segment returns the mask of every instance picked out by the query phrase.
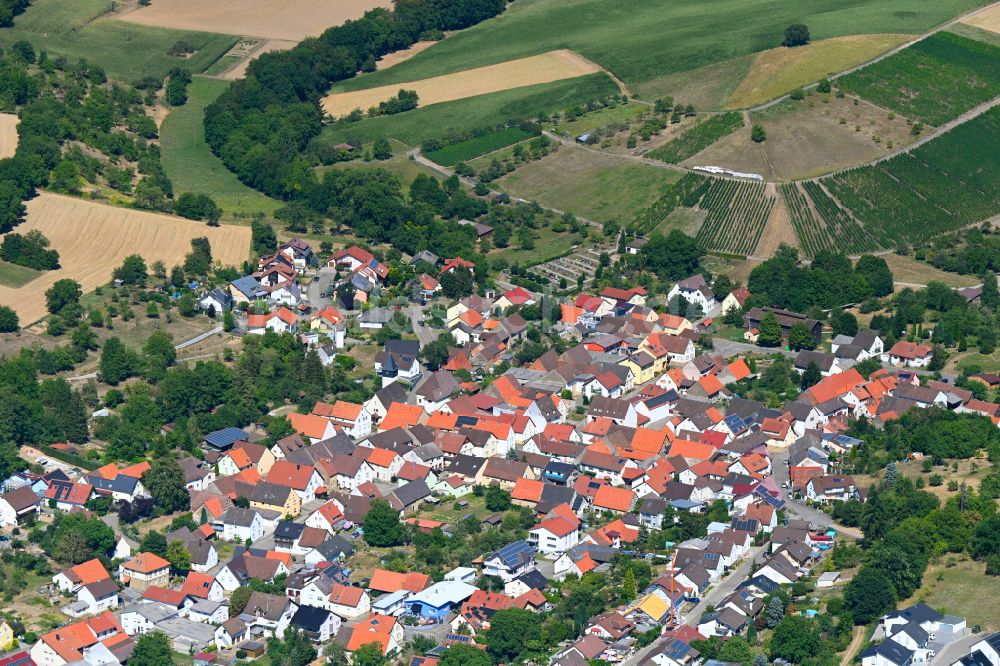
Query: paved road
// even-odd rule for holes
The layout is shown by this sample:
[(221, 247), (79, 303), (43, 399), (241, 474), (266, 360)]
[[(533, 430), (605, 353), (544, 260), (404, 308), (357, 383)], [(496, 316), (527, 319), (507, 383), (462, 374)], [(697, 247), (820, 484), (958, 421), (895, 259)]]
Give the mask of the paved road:
[(224, 330), (222, 326), (217, 326), (206, 332), (196, 336), (190, 339), (175, 345), (175, 350), (179, 351), (196, 344), (216, 334), (220, 333)]
[(416, 304), (411, 304), (405, 307), (405, 311), (411, 323), (412, 328), (418, 339), (421, 347), (425, 346), (437, 339), (438, 333), (420, 323), (425, 318), (425, 314), (420, 306)]
[[(695, 607), (686, 613), (682, 613), (681, 624), (695, 626), (706, 611), (709, 605), (717, 605), (720, 601), (733, 592), (748, 577), (752, 564), (756, 559), (768, 546), (767, 545), (752, 548), (747, 558), (727, 575), (712, 587)], [(632, 666), (645, 663), (653, 664), (646, 659), (659, 651), (663, 646), (662, 641), (658, 641), (638, 651), (622, 662), (623, 666)]]
[[(863, 536), (860, 530), (836, 524), (826, 513), (817, 509), (810, 507), (805, 504), (788, 498), (785, 507), (785, 512), (801, 519), (806, 520), (818, 527), (831, 527), (839, 533), (860, 540)], [(788, 461), (789, 453), (788, 449), (771, 450), (772, 470), (772, 476), (779, 485), (789, 483), (789, 476)]]
[(325, 266), (318, 271), (317, 275), (319, 279), (314, 281), (310, 282), (307, 288), (307, 297), (311, 306), (315, 310), (319, 310), (332, 302), (323, 295), (335, 280), (336, 270)]

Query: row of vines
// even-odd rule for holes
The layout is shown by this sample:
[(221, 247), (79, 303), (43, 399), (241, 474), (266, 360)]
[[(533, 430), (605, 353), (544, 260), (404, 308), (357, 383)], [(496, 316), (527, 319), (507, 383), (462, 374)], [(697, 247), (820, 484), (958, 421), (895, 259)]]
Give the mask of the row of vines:
[(647, 157), (675, 164), (695, 155), (724, 137), (743, 127), (744, 123), (742, 114), (738, 112), (727, 112), (712, 116), (703, 122), (691, 128), (678, 137), (647, 153)]
[(766, 186), (762, 183), (713, 179), (701, 198), (697, 206), (708, 213), (696, 237), (699, 244), (706, 249), (733, 254), (748, 255), (755, 249), (762, 235), (775, 201), (774, 197), (766, 193)]

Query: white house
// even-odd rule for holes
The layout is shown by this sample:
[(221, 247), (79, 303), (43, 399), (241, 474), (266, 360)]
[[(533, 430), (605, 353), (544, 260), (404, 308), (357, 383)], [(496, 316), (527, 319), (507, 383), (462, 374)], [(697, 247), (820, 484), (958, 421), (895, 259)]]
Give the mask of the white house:
[(714, 293), (701, 274), (692, 276), (680, 281), (674, 285), (668, 293), (667, 298), (668, 302), (677, 296), (683, 297), (688, 302), (699, 306), (703, 313), (707, 313), (715, 307), (717, 302), (715, 298)]
[(579, 540), (579, 529), (577, 524), (563, 517), (553, 517), (543, 521), (529, 531), (528, 542), (542, 554), (561, 554), (578, 544)]
[(231, 507), (220, 519), (222, 527), (222, 538), (228, 541), (238, 541), (243, 542), (247, 540), (256, 541), (264, 536), (264, 521), (261, 515), (255, 510), (247, 508)]

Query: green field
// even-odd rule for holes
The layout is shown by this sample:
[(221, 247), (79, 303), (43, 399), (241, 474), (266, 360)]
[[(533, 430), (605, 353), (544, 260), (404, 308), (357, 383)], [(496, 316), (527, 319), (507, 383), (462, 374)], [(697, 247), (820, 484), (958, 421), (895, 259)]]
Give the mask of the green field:
[(628, 124), (636, 120), (645, 112), (650, 111), (651, 107), (647, 104), (631, 102), (627, 104), (620, 104), (592, 111), (578, 117), (562, 117), (559, 123), (555, 126), (555, 130), (560, 133), (564, 133), (576, 136), (615, 124)]
[(395, 138), (411, 146), (418, 145), (428, 138), (439, 138), (447, 135), (464, 133), (510, 120), (519, 120), (557, 111), (617, 93), (617, 87), (606, 75), (598, 73), (555, 83), (530, 86), (433, 105), (398, 114), (364, 119), (355, 123), (338, 123), (325, 128), (322, 137), (334, 144), (342, 141), (369, 143), (382, 136)]
[(957, 127), (912, 151), (875, 165), (858, 168), (826, 178), (821, 181), (844, 207), (850, 210), (881, 247), (895, 247), (901, 242), (921, 242), (939, 234), (976, 224), (1000, 212), (1000, 106), (995, 108)]
[(681, 172), (632, 162), (620, 157), (596, 153), (569, 146), (560, 146), (552, 155), (525, 164), (499, 180), (497, 185), (512, 195), (565, 211), (570, 211), (587, 219), (602, 222), (614, 220), (624, 223), (667, 191), (681, 177)]
[(779, 188), (786, 205), (793, 226), (804, 254), (811, 257), (824, 250), (840, 251), (851, 254), (869, 251), (877, 249), (878, 245), (850, 215), (842, 209), (831, 199), (817, 182), (808, 181), (797, 184), (781, 184)]
[(537, 54), (560, 48), (572, 49), (603, 66), (631, 85), (640, 83), (779, 46), (784, 28), (791, 23), (807, 23), (814, 40), (856, 33), (920, 33), (982, 3), (976, 0), (856, 0), (846, 3), (841, 0), (814, 0), (776, 3), (770, 0), (647, 0), (518, 0), (502, 15), (454, 35), (409, 60), (391, 68), (339, 84), (334, 90), (358, 89), (411, 81)]
[[(0, 47), (5, 48), (20, 40), (27, 40), (37, 49), (44, 49), (51, 57), (62, 56), (72, 60), (85, 59), (104, 68), (109, 76), (131, 82), (146, 76), (163, 76), (170, 68), (180, 65), (196, 73), (203, 71), (237, 42), (239, 37), (218, 34), (157, 28), (135, 25), (103, 17), (114, 4), (109, 0), (34, 0), (27, 10), (16, 18), (14, 27), (0, 30)], [(167, 52), (179, 39), (187, 42), (197, 50), (189, 59), (168, 56)]]
[(514, 246), (489, 254), (490, 260), (503, 259), (512, 265), (531, 266), (546, 262), (564, 255), (570, 251), (572, 247), (580, 242), (580, 235), (565, 232), (561, 233), (554, 232), (549, 228), (543, 228), (536, 231), (533, 249), (524, 249)]
[(25, 285), (43, 274), (43, 272), (4, 261), (0, 261), (0, 285), (16, 288)]
[(382, 169), (388, 171), (399, 179), (404, 195), (409, 195), (409, 188), (416, 176), (421, 174), (430, 175), (442, 180), (442, 175), (430, 168), (410, 159), (407, 154), (408, 147), (398, 141), (390, 140), (393, 155), (389, 160), (367, 162), (360, 160), (355, 160), (337, 163), (333, 165), (317, 167), (316, 172), (320, 175), (330, 170), (347, 169)]
[(900, 113), (909, 118), (918, 119), (933, 125), (941, 125), (957, 117), (966, 111), (1000, 94), (1000, 47), (947, 32), (941, 32), (870, 66), (838, 79), (838, 86), (875, 104)]
[(493, 152), (531, 138), (536, 135), (516, 127), (509, 127), (499, 131), (475, 137), (445, 146), (438, 150), (426, 152), (424, 156), (436, 163), (449, 167)]
[(230, 84), (226, 81), (195, 77), (189, 87), (189, 99), (186, 105), (174, 109), (163, 122), (161, 129), (161, 158), (164, 169), (172, 181), (176, 196), (185, 192), (200, 193), (210, 195), (228, 216), (237, 215), (243, 216), (261, 211), (268, 215), (272, 213), (282, 204), (242, 184), (210, 150), (204, 139), (203, 110), (210, 103)]
[(679, 163), (703, 150), (717, 141), (743, 127), (744, 123), (742, 114), (737, 112), (728, 112), (713, 116), (686, 131), (680, 136), (649, 152), (645, 156), (674, 164)]

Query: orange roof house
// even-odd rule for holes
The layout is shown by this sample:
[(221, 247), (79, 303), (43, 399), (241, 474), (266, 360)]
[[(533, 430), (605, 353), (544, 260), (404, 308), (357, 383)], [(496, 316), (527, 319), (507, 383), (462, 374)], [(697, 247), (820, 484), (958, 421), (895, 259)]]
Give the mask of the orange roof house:
[(544, 486), (543, 482), (522, 477), (517, 480), (511, 492), (511, 496), (512, 500), (531, 504), (535, 504), (540, 500)]
[(194, 571), (189, 571), (181, 590), (184, 595), (200, 599), (208, 599), (213, 586), (216, 582), (214, 576)]
[(109, 574), (100, 560), (95, 558), (86, 562), (74, 566), (62, 572), (62, 575), (66, 577), (72, 584), (79, 586), (84, 586), (110, 578)]
[(669, 456), (680, 456), (688, 460), (708, 460), (715, 454), (715, 448), (710, 444), (677, 438), (672, 442), (669, 451)]
[(299, 491), (305, 491), (308, 487), (310, 480), (315, 472), (315, 468), (310, 465), (297, 464), (286, 460), (278, 460), (272, 466), (267, 476), (268, 482), (292, 488)]
[(306, 437), (316, 440), (321, 440), (328, 436), (329, 429), (332, 424), (328, 419), (312, 414), (301, 414), (293, 412), (287, 415), (288, 420), (294, 431)]
[(383, 655), (388, 653), (393, 646), (392, 632), (397, 623), (396, 619), (385, 615), (372, 614), (369, 618), (354, 626), (347, 647), (347, 652), (353, 652), (365, 645), (376, 643), (380, 645)]
[(428, 575), (414, 572), (408, 573), (402, 573), (381, 569), (375, 569), (372, 575), (368, 589), (384, 593), (396, 592), (404, 589), (414, 593), (424, 590), (431, 581)]
[(379, 424), (379, 430), (383, 431), (392, 429), (398, 427), (407, 428), (418, 424), (425, 411), (420, 405), (410, 405), (402, 403), (393, 403), (389, 407), (385, 416)]
[(609, 510), (624, 513), (630, 510), (636, 498), (636, 494), (632, 490), (605, 485), (600, 487), (594, 495), (593, 504), (594, 508), (600, 510)]
[(852, 368), (845, 372), (834, 374), (824, 378), (806, 391), (806, 395), (812, 403), (817, 405), (849, 393), (853, 389), (866, 383), (864, 378), (856, 369)]
[(144, 574), (149, 574), (170, 567), (170, 562), (161, 557), (149, 552), (141, 552), (133, 558), (123, 563), (121, 567), (128, 571)]
[(84, 660), (84, 650), (101, 642), (108, 646), (118, 645), (122, 640), (119, 635), (125, 633), (113, 614), (109, 611), (102, 614), (86, 620), (65, 626), (42, 635), (39, 640), (64, 663), (76, 662)]

